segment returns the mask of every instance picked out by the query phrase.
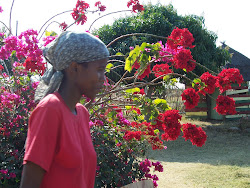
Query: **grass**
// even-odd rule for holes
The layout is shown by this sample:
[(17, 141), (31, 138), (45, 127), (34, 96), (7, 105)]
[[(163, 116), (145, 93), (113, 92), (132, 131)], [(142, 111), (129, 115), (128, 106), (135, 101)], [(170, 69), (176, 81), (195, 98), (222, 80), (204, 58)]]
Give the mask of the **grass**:
[[(158, 183), (160, 188), (197, 188), (245, 188), (250, 187), (250, 133), (244, 132), (232, 132), (228, 129), (233, 126), (242, 126), (242, 122), (236, 121), (224, 122), (214, 121), (208, 122), (204, 121), (183, 119), (183, 123), (190, 122), (201, 126), (206, 130), (208, 137), (205, 146), (200, 148), (192, 145), (190, 141), (186, 141), (181, 137), (176, 141), (164, 143), (169, 147), (165, 150), (155, 151), (149, 151), (148, 156), (150, 160), (161, 161), (164, 166), (164, 173), (158, 173), (159, 179)], [(250, 126), (249, 122), (245, 122), (244, 126), (248, 127)]]

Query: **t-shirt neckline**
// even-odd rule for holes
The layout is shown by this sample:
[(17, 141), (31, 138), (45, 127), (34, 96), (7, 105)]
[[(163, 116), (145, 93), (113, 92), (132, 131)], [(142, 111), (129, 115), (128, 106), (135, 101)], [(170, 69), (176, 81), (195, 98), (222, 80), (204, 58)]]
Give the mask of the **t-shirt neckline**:
[(60, 92), (56, 92), (54, 93), (63, 104), (66, 108), (69, 113), (75, 117), (77, 117), (79, 113), (78, 112), (77, 105), (75, 106), (76, 114), (75, 114), (72, 112), (71, 111), (65, 102), (62, 97), (59, 93)]

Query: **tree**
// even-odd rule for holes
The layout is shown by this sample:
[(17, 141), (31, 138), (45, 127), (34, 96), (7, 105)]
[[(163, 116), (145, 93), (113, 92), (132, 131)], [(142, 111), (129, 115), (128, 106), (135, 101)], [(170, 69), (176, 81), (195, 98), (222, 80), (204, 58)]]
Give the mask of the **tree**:
[[(191, 49), (193, 57), (197, 62), (205, 66), (215, 72), (219, 72), (221, 68), (230, 57), (227, 51), (216, 46), (217, 35), (214, 33), (206, 29), (204, 23), (204, 18), (194, 15), (181, 16), (177, 14), (177, 12), (172, 5), (165, 6), (160, 4), (154, 5), (149, 4), (144, 7), (144, 11), (133, 16), (128, 16), (124, 18), (120, 18), (115, 21), (112, 25), (105, 25), (99, 29), (95, 30), (94, 33), (99, 36), (101, 40), (102, 40), (107, 44), (117, 37), (130, 33), (145, 33), (152, 34), (165, 37), (169, 36), (172, 31), (175, 27), (182, 28), (187, 28), (193, 35), (195, 39), (194, 43), (195, 48)], [(111, 47), (111, 54), (115, 54), (118, 52), (125, 54), (129, 51), (129, 47), (141, 44), (143, 42), (154, 43), (159, 41), (159, 38), (155, 38), (151, 36), (136, 36), (132, 37), (124, 38), (117, 42), (113, 43)], [(194, 71), (195, 74), (200, 75), (206, 71), (203, 67), (197, 67)], [(120, 70), (116, 70), (119, 75), (123, 73), (122, 67)], [(117, 79), (117, 75), (112, 75), (112, 79)], [(189, 73), (186, 74), (191, 78), (195, 77)], [(167, 40), (163, 40), (164, 44)], [(180, 69), (181, 73), (184, 72)]]

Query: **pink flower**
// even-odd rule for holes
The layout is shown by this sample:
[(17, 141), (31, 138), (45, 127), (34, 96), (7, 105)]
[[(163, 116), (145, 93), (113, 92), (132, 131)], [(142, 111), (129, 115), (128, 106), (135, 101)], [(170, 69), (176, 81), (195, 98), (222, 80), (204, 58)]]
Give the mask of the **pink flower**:
[(4, 12), (3, 11), (2, 7), (0, 5), (0, 13)]

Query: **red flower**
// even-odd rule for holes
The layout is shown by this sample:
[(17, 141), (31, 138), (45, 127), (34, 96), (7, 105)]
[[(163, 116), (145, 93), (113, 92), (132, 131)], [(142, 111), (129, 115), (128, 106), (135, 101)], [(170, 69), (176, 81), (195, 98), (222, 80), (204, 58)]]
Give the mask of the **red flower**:
[(190, 48), (194, 48), (195, 46), (191, 44), (195, 41), (194, 40), (193, 35), (189, 31), (187, 28), (181, 29), (180, 30), (177, 26), (172, 32), (170, 36), (168, 38), (167, 44), (173, 49), (177, 49), (178, 46), (188, 47)]
[(89, 8), (89, 4), (84, 2), (85, 1), (78, 0), (76, 6), (73, 10), (73, 14), (72, 12), (71, 14), (73, 18), (76, 22), (77, 24), (81, 23), (82, 26), (87, 20), (87, 18), (85, 14), (86, 9)]
[(23, 64), (23, 66), (24, 66), (26, 70), (31, 70), (29, 71), (34, 72), (38, 71), (42, 76), (44, 74), (45, 70), (45, 64), (38, 61), (34, 61), (31, 57), (28, 57)]
[(64, 31), (65, 31), (68, 25), (64, 22), (60, 24), (59, 27)]
[(185, 89), (182, 94), (181, 97), (182, 95), (182, 100), (183, 100), (187, 101), (183, 104), (186, 106), (186, 109), (191, 109), (198, 105), (198, 104), (200, 97), (196, 91), (192, 88), (187, 88), (189, 89)]
[(216, 106), (215, 108), (218, 113), (224, 115), (231, 115), (236, 114), (235, 106), (235, 102), (234, 99), (227, 96), (221, 96), (220, 94), (216, 100)]
[(206, 88), (205, 86), (204, 91), (202, 90), (198, 91), (201, 93), (204, 95), (205, 95), (205, 91), (204, 93), (205, 90), (208, 94), (212, 94), (215, 91), (216, 85), (215, 86), (216, 82), (216, 77), (212, 75), (208, 72), (203, 73), (200, 77), (201, 81), (205, 83), (206, 84)]
[(132, 67), (132, 69), (136, 68), (134, 69), (139, 69), (140, 68), (140, 64), (136, 61), (135, 61)]
[(140, 92), (135, 92), (132, 94), (138, 94), (145, 95), (144, 89), (140, 89)]
[(196, 125), (195, 125), (188, 123), (187, 124), (183, 124), (182, 127), (183, 132), (183, 136), (187, 142), (189, 138), (193, 145), (199, 146), (197, 147), (202, 147), (204, 145), (207, 138), (207, 136), (204, 130), (200, 127), (197, 128)]
[[(151, 71), (150, 66), (149, 64), (146, 69), (145, 69), (143, 73), (140, 73), (142, 74), (138, 76), (138, 79), (142, 80), (142, 79), (146, 77), (146, 76), (149, 77), (150, 71)], [(134, 73), (136, 74), (139, 72), (137, 71)]]
[(154, 71), (156, 77), (158, 77), (169, 74), (170, 73), (172, 73), (172, 71), (173, 70), (169, 69), (169, 65), (167, 64), (156, 64), (153, 68), (152, 70)]
[(142, 114), (141, 113), (140, 109), (138, 108), (136, 108), (132, 106), (131, 110), (135, 110), (138, 115)]
[(176, 54), (173, 59), (174, 63), (174, 66), (178, 69), (186, 69), (187, 72), (189, 72), (195, 69), (196, 64), (194, 63), (195, 61), (192, 56), (191, 53), (192, 52), (188, 49), (182, 49), (179, 51), (180, 52)]
[(170, 140), (175, 140), (179, 137), (180, 133), (181, 124), (180, 124), (179, 120), (181, 120), (181, 115), (179, 115), (179, 111), (177, 110), (168, 110), (163, 113), (160, 113), (156, 119), (156, 123), (157, 124), (153, 125), (156, 129), (157, 128), (161, 130), (164, 130), (164, 134), (162, 134), (162, 139), (167, 141)]
[(140, 12), (144, 10), (143, 5), (140, 4), (139, 0), (130, 0), (127, 4), (128, 9), (132, 4), (132, 11), (136, 13), (136, 11)]
[(105, 11), (106, 10), (106, 6), (100, 4), (102, 3), (99, 1), (98, 0), (95, 4), (96, 8), (97, 6), (100, 11)]
[(220, 93), (222, 93), (229, 89), (231, 89), (231, 83), (235, 83), (236, 82), (240, 86), (243, 81), (244, 81), (242, 75), (240, 73), (239, 69), (235, 68), (227, 68), (229, 69), (224, 69), (218, 74), (217, 79), (216, 86), (220, 88)]
[(97, 6), (101, 5), (101, 2), (99, 1), (98, 0), (95, 4), (95, 6)]
[(140, 140), (141, 138), (141, 133), (142, 135), (141, 131), (133, 131), (135, 132), (131, 131), (126, 131), (124, 136), (123, 137), (124, 139), (128, 141), (133, 139), (134, 137), (136, 140)]
[(0, 70), (1, 72), (4, 68), (0, 63)]

